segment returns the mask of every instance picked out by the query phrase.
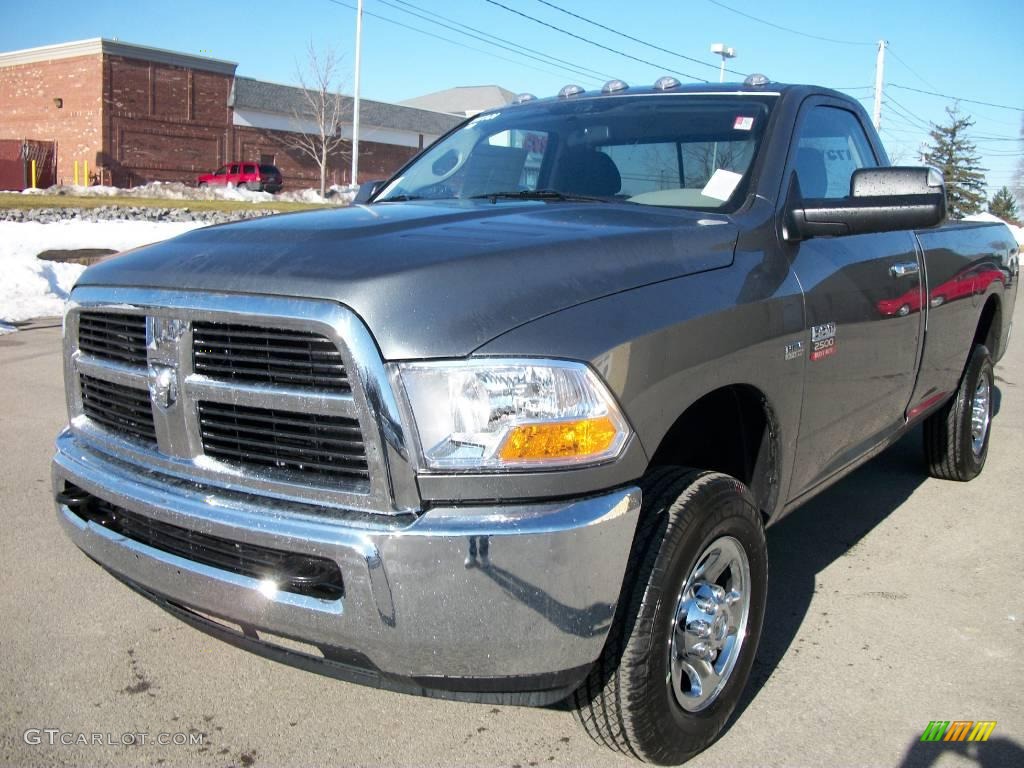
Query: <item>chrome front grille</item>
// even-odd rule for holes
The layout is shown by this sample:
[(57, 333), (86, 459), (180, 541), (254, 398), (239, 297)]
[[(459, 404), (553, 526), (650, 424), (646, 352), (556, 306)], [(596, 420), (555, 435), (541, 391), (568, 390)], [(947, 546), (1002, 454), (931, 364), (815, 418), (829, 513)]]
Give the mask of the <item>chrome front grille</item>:
[(100, 313), (82, 313), (79, 318), (78, 331), (79, 346), (82, 352), (91, 356), (123, 364), (145, 366), (147, 358), (146, 345), (146, 320), (144, 316), (115, 313)]
[(149, 390), (130, 387), (80, 373), (79, 378), (83, 411), (92, 420), (115, 432), (155, 445), (157, 441)]
[(248, 408), (232, 404), (199, 402), (198, 407), (203, 446), (206, 455), (241, 465), (260, 465), (275, 469), (366, 482), (369, 478), (365, 448), (358, 420), (341, 416), (322, 416), (260, 408)]
[(306, 331), (235, 324), (202, 322), (193, 324), (193, 355), (195, 372), (214, 378), (242, 382), (327, 390), (343, 392), (351, 390), (340, 351), (326, 336)]
[(90, 444), (147, 470), (201, 483), (328, 507), (386, 513), (408, 512), (418, 506), (414, 474), (390, 381), (370, 335), (353, 313), (337, 304), (323, 301), (133, 289), (76, 288), (66, 321), (65, 368), (72, 431)]

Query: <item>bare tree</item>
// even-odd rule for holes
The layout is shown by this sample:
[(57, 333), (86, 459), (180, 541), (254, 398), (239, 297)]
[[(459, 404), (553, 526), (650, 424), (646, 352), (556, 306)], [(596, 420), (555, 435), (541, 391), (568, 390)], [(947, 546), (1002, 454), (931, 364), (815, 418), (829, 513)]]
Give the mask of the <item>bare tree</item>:
[(304, 68), (297, 65), (296, 76), (302, 92), (301, 103), (292, 110), (296, 130), (288, 135), (286, 143), (314, 161), (320, 172), (320, 196), (326, 195), (329, 164), (333, 157), (347, 158), (350, 154), (344, 149), (350, 142), (342, 137), (341, 126), (344, 118), (351, 119), (350, 108), (351, 101), (340, 96), (340, 57), (330, 48), (319, 52), (311, 41), (307, 46), (307, 60)]

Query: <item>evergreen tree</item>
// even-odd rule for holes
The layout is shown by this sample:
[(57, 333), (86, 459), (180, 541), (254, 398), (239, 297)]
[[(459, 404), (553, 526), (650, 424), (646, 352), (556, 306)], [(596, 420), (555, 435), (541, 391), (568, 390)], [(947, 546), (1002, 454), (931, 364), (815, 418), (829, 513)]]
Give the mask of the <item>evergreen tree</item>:
[(1012, 224), (1019, 224), (1018, 213), (1018, 207), (1015, 198), (1007, 186), (1003, 186), (993, 197), (988, 206), (988, 212)]
[(968, 139), (966, 134), (974, 122), (970, 117), (960, 113), (958, 106), (945, 108), (950, 121), (943, 125), (934, 124), (930, 134), (932, 140), (924, 155), (924, 162), (941, 170), (945, 179), (949, 214), (951, 218), (958, 218), (981, 211), (986, 202), (984, 169), (980, 167), (980, 158), (976, 153), (976, 145)]

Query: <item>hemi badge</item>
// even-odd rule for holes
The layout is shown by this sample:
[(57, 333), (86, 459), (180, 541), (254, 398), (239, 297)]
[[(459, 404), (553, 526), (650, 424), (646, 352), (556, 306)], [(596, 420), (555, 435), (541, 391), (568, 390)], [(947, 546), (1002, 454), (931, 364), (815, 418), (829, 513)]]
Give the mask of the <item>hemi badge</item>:
[(785, 360), (791, 360), (802, 356), (804, 351), (804, 341), (796, 341), (785, 345)]

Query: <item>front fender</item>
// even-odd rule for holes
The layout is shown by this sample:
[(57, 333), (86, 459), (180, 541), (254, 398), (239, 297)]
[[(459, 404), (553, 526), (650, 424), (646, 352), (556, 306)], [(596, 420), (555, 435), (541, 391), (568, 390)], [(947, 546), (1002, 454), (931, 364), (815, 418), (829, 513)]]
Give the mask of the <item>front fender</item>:
[(475, 354), (498, 355), (540, 355), (588, 361), (606, 380), (636, 431), (646, 455), (653, 456), (673, 423), (687, 408), (703, 396), (722, 387), (739, 384), (752, 386), (764, 394), (777, 421), (779, 458), (779, 498), (785, 500), (796, 446), (806, 353), (787, 360), (786, 345), (804, 339), (803, 296), (798, 282), (786, 267), (771, 277), (761, 253), (737, 253), (735, 265), (623, 292), (557, 312), (509, 332), (481, 347)]

